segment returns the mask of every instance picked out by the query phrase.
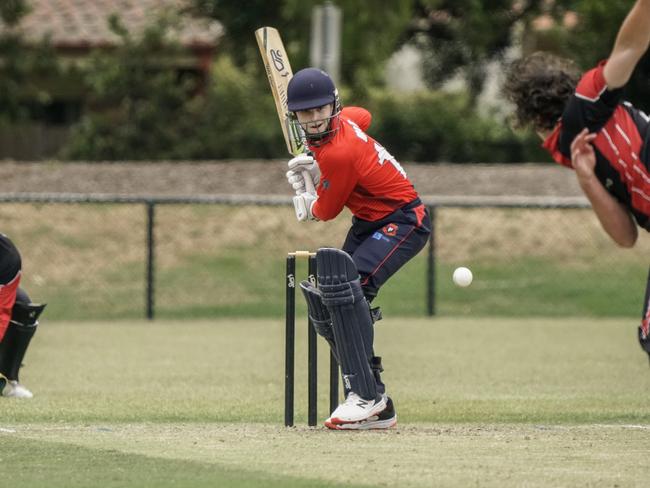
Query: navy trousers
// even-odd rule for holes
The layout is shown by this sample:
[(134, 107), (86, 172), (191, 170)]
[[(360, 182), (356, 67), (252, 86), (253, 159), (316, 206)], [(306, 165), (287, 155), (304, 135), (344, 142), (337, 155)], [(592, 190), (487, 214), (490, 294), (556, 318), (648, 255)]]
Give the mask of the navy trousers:
[(412, 202), (397, 210), (379, 221), (372, 222), (353, 217), (353, 223), (347, 235), (342, 249), (350, 255), (355, 263), (359, 272), (364, 293), (369, 302), (375, 298), (380, 288), (388, 279), (421, 250), (425, 246), (431, 231), (431, 225), (428, 211), (418, 198)]

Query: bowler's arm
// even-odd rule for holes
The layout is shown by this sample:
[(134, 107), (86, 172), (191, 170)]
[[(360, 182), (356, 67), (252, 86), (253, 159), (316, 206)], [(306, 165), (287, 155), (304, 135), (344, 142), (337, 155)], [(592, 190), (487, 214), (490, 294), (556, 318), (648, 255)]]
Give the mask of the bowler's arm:
[(634, 246), (638, 236), (638, 229), (629, 209), (608, 192), (596, 176), (595, 171), (596, 158), (594, 149), (591, 144), (597, 134), (589, 134), (585, 127), (573, 140), (571, 146), (571, 160), (580, 186), (593, 208), (601, 225), (606, 232), (619, 246), (629, 248)]
[(588, 199), (601, 225), (606, 232), (619, 246), (627, 248), (633, 247), (637, 239), (638, 233), (637, 227), (628, 209), (611, 195), (604, 187), (596, 177), (584, 181), (580, 180), (580, 185), (585, 195)]
[(637, 0), (620, 27), (613, 49), (604, 68), (604, 77), (608, 87), (611, 90), (624, 86), (630, 78), (638, 62), (647, 50), (650, 43), (650, 0)]

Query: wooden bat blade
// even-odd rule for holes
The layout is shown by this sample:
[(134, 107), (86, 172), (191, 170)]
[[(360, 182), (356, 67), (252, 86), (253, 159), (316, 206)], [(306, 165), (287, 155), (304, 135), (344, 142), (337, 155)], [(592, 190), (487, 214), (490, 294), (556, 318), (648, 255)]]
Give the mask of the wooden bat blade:
[(264, 64), (267, 76), (275, 103), (283, 134), (289, 153), (295, 156), (306, 151), (303, 137), (301, 137), (300, 128), (292, 125), (288, 117), (287, 96), (287, 90), (288, 84), (293, 75), (287, 54), (278, 31), (272, 27), (262, 27), (255, 31), (256, 38)]

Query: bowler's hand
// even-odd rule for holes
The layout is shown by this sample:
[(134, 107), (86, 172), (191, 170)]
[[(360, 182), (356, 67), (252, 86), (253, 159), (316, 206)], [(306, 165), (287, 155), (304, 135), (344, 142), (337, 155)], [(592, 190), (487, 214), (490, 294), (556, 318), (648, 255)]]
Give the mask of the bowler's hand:
[(596, 161), (596, 157), (594, 149), (591, 143), (598, 135), (595, 133), (589, 133), (587, 128), (584, 128), (573, 140), (570, 147), (572, 165), (580, 181), (586, 181), (590, 179), (594, 176)]

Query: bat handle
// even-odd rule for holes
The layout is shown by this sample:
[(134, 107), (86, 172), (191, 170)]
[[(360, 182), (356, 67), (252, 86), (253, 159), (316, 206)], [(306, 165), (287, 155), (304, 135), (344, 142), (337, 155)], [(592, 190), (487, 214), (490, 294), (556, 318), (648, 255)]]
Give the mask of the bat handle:
[(314, 183), (309, 172), (310, 171), (304, 170), (302, 173), (305, 183), (305, 188), (306, 192), (313, 194), (311, 195), (316, 195), (316, 191)]

